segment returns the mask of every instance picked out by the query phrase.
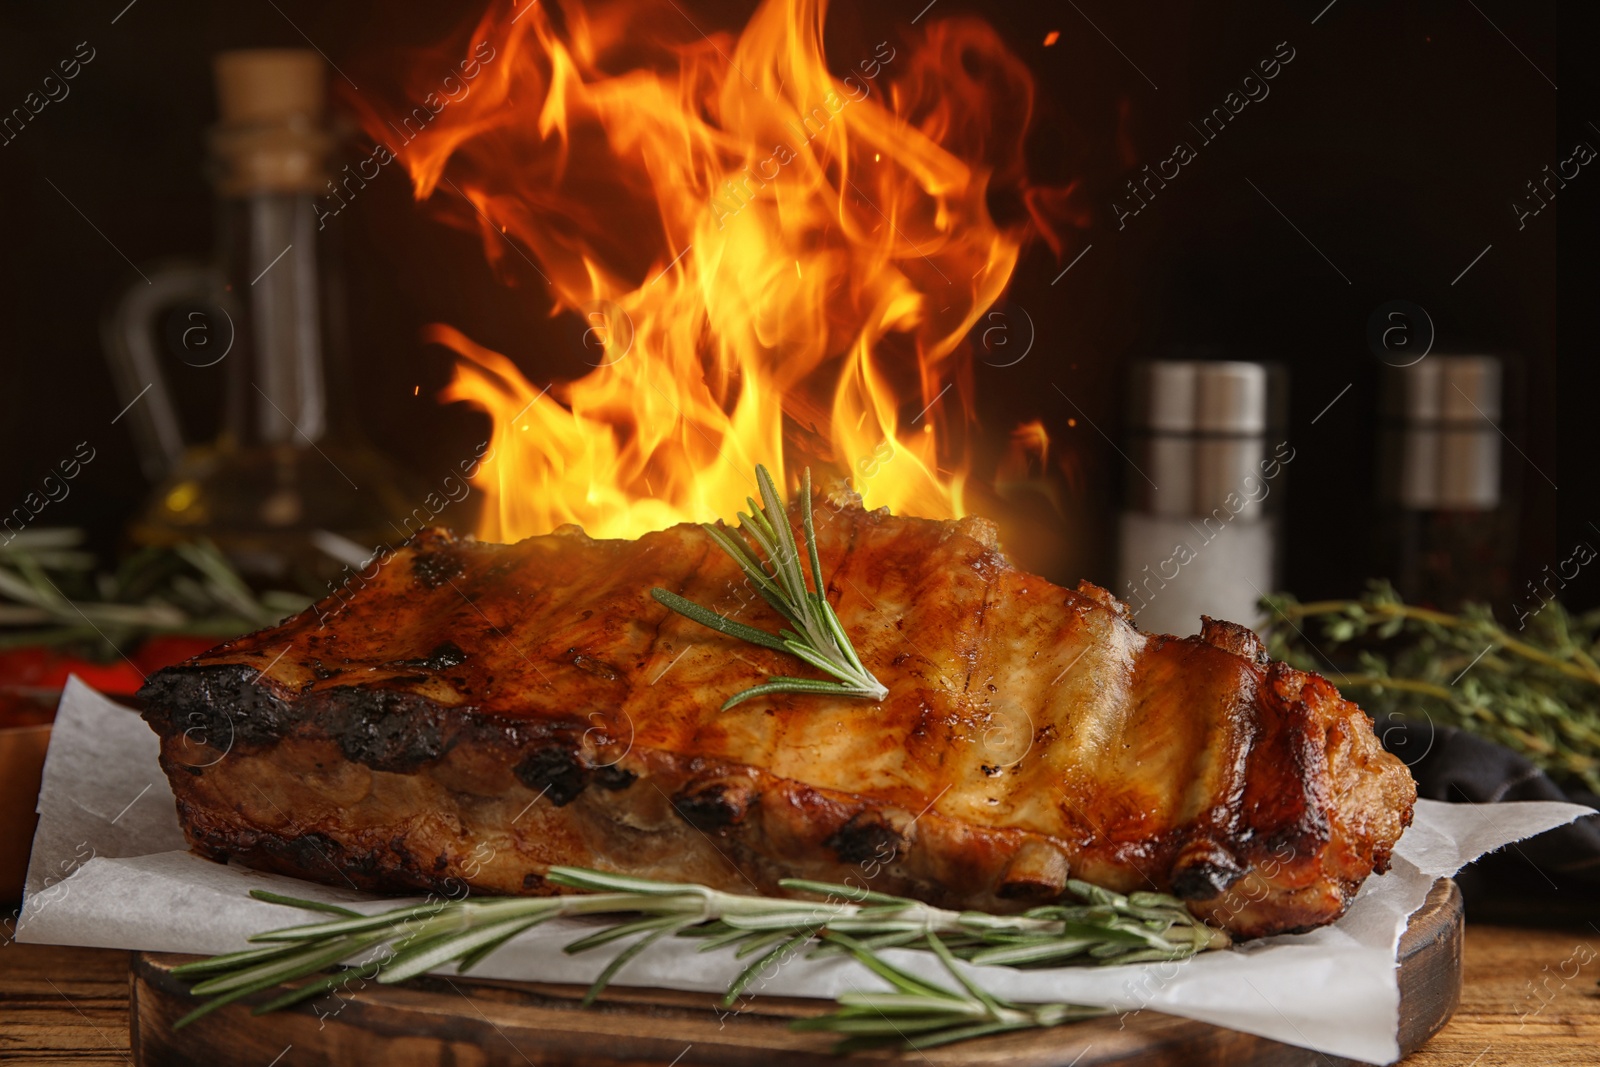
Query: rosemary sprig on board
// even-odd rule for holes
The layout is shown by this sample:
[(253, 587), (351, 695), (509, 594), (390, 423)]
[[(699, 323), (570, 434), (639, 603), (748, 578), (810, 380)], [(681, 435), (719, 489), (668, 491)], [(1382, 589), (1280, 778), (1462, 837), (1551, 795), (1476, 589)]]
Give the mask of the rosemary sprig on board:
[[(1374, 583), (1362, 599), (1301, 603), (1286, 594), (1263, 599), (1271, 619), (1264, 631), (1271, 655), (1294, 666), (1323, 673), (1382, 723), (1386, 717), (1436, 720), (1456, 725), (1513, 749), (1556, 778), (1582, 782), (1590, 791), (1600, 792), (1600, 614), (1572, 616), (1555, 601), (1548, 602), (1515, 633), (1498, 624), (1488, 606), (1470, 604), (1453, 614), (1406, 604), (1388, 583)], [(1346, 673), (1330, 673), (1321, 652), (1348, 666)], [(1303, 632), (1314, 620), (1321, 624), (1317, 645)]]
[[(570, 954), (628, 941), (603, 970), (582, 1002), (588, 1006), (629, 962), (652, 943), (672, 935), (701, 938), (700, 952), (730, 947), (749, 963), (728, 987), (723, 1003), (731, 1006), (763, 972), (802, 953), (848, 952), (891, 985), (890, 992), (846, 994), (834, 1013), (801, 1021), (795, 1028), (840, 1033), (846, 1049), (902, 1040), (919, 1048), (1014, 1029), (1051, 1026), (1100, 1013), (1102, 1009), (1062, 1004), (1020, 1005), (991, 996), (961, 973), (954, 961), (1019, 966), (1099, 965), (1182, 959), (1230, 944), (1227, 934), (1195, 919), (1178, 899), (1148, 892), (1126, 896), (1074, 881), (1068, 888), (1082, 903), (1053, 905), (1010, 916), (944, 910), (914, 900), (830, 883), (786, 879), (783, 888), (823, 898), (814, 900), (736, 895), (693, 884), (663, 882), (573, 867), (553, 867), (548, 881), (582, 892), (557, 896), (427, 902), (367, 916), (346, 908), (256, 890), (250, 895), (261, 900), (334, 915), (331, 920), (273, 930), (250, 937), (253, 948), (179, 966), (175, 975), (198, 980), (189, 992), (209, 999), (174, 1025), (182, 1027), (226, 1004), (289, 982), (311, 979), (253, 1008), (260, 1015), (339, 989), (358, 979), (393, 984), (452, 963), (463, 974), (519, 933), (561, 916), (615, 916), (613, 923), (565, 946)], [(880, 956), (887, 948), (922, 948), (936, 953), (956, 984), (951, 988), (908, 974)], [(318, 976), (343, 962), (354, 966)]]
[(762, 503), (747, 497), (751, 512), (739, 512), (740, 529), (765, 556), (765, 565), (742, 539), (722, 525), (702, 524), (709, 535), (737, 563), (755, 589), (792, 627), (775, 635), (735, 621), (660, 587), (650, 590), (653, 597), (664, 606), (718, 632), (794, 656), (832, 676), (836, 681), (780, 676), (731, 696), (721, 707), (725, 711), (750, 698), (775, 693), (823, 694), (881, 700), (888, 691), (864, 666), (826, 596), (813, 523), (809, 468), (802, 473), (801, 498), (804, 538), (814, 588), (808, 588), (797, 543), (785, 507), (765, 466), (758, 465), (756, 471)]

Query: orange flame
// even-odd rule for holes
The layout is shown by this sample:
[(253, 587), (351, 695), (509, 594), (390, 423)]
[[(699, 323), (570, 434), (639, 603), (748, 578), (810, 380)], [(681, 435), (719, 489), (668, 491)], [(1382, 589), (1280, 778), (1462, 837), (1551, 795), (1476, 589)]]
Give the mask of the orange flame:
[[(444, 325), (429, 333), (462, 357), (442, 399), (476, 405), (492, 417), (494, 458), (477, 478), (487, 500), (478, 535), (508, 541), (576, 522), (598, 537), (627, 537), (682, 521), (731, 516), (752, 492), (754, 464), (848, 476), (867, 505), (935, 518), (961, 515), (971, 416), (970, 328), (1001, 294), (1017, 261), (1026, 228), (997, 224), (987, 202), (996, 187), (1034, 204), (1022, 178), (1021, 145), (1032, 102), (1032, 80), (987, 24), (966, 18), (926, 22), (912, 45), (884, 41), (829, 67), (821, 41), (827, 0), (765, 0), (741, 34), (702, 33), (679, 3), (524, 3), (486, 14), (471, 40), (471, 87), (409, 125), (366, 110), (363, 119), (374, 138), (411, 137), (395, 154), (409, 170), (419, 200), (440, 192), (458, 220), (481, 230), (486, 255), (501, 268), (536, 266), (560, 310), (586, 316), (593, 370), (541, 391), (511, 361)], [(418, 97), (438, 75), (437, 57), (414, 70)]]

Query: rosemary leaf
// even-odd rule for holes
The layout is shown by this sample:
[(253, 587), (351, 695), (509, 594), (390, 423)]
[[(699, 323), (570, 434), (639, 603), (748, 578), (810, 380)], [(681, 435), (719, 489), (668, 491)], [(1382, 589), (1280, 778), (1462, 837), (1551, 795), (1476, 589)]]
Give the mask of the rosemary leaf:
[(384, 935), (380, 933), (357, 937), (339, 938), (331, 942), (295, 950), (280, 958), (275, 958), (240, 971), (205, 980), (193, 986), (190, 992), (201, 996), (228, 992), (241, 987), (265, 988), (337, 964), (364, 948), (381, 940)]
[(688, 893), (709, 894), (713, 892), (698, 885), (686, 883), (668, 883), (609, 872), (566, 866), (552, 866), (546, 876), (548, 881), (567, 887), (600, 892), (637, 893), (670, 896)]
[(658, 929), (672, 924), (682, 917), (674, 915), (663, 916), (649, 916), (612, 927), (580, 939), (566, 946), (563, 951), (569, 954), (577, 954), (635, 934)]
[(253, 1008), (251, 1015), (260, 1016), (339, 989), (357, 979), (369, 980), (375, 976), (377, 968), (369, 963), (361, 967), (345, 968), (316, 981), (302, 984), (281, 995)]
[(420, 975), (452, 961), (482, 958), (480, 952), (485, 946), (502, 944), (511, 937), (555, 916), (551, 914), (514, 918), (430, 940), (397, 953), (383, 969), (377, 981), (389, 984)]
[(903, 993), (937, 997), (948, 996), (948, 992), (930, 982), (895, 967), (882, 958), (872, 953), (848, 936), (834, 932), (827, 932), (824, 936), (851, 952), (859, 961)]
[(789, 651), (786, 642), (763, 631), (731, 620), (665, 589), (655, 588), (650, 592), (654, 599), (672, 610), (723, 634), (778, 651)]
[(534, 918), (520, 925), (508, 924), (506, 929), (499, 937), (485, 941), (461, 957), (457, 967), (457, 974), (465, 974), (484, 959), (517, 935), (555, 916), (555, 912), (550, 915)]
[(938, 935), (930, 934), (927, 939), (929, 947), (934, 951), (951, 975), (974, 997), (993, 1013), (999, 1013), (1001, 1007), (996, 1000), (974, 983), (960, 971), (953, 956)]
[[(713, 930), (709, 935), (704, 937), (698, 951), (705, 952), (732, 945), (749, 938), (750, 931), (738, 928), (719, 928)], [(692, 929), (684, 932), (690, 935), (696, 935), (698, 930)]]
[(786, 941), (793, 929), (793, 921), (791, 920), (774, 932), (760, 934), (747, 931), (746, 941), (735, 951), (735, 958), (744, 959), (757, 952), (761, 952), (771, 946)]
[(720, 710), (725, 711), (751, 698), (772, 694), (789, 693), (844, 696), (849, 697), (871, 695), (852, 686), (837, 682), (782, 676), (775, 676), (766, 683), (744, 690), (725, 701)]
[(307, 910), (334, 914), (349, 918), (364, 918), (365, 916), (360, 912), (337, 905), (284, 895), (265, 890), (257, 889), (250, 892), (252, 898), (262, 901)]
[(308, 939), (321, 939), (329, 936), (353, 934), (392, 926), (402, 921), (430, 917), (449, 906), (445, 903), (428, 903), (370, 916), (363, 915), (340, 922), (330, 922), (290, 927), (251, 936), (252, 942), (297, 941)]
[(297, 950), (295, 945), (276, 945), (219, 955), (178, 965), (172, 970), (175, 976), (185, 979), (194, 979), (209, 975), (235, 971), (242, 966), (258, 964), (267, 960), (281, 958)]
[(817, 932), (816, 928), (806, 928), (788, 938), (779, 935), (779, 942), (764, 955), (747, 966), (730, 985), (722, 1001), (724, 1007), (731, 1006), (762, 971), (790, 954), (798, 952), (801, 947), (813, 939)]
[(988, 1013), (982, 1005), (975, 1006), (954, 998), (930, 998), (924, 995), (893, 992), (857, 992), (853, 991), (839, 995), (838, 1002), (848, 1008), (857, 1009), (867, 1009), (856, 1014), (880, 1013), (886, 1015), (910, 1014), (915, 1015), (942, 1014), (956, 1014), (981, 1017)]
[(981, 965), (1019, 965), (1063, 961), (1085, 953), (1098, 944), (1096, 940), (1086, 939), (1046, 941), (991, 948), (971, 954), (968, 958), (970, 962)]
[[(996, 1022), (954, 1027), (931, 1034), (921, 1036), (905, 1042), (907, 1048), (915, 1052), (957, 1042), (1002, 1033), (1034, 1028), (1039, 1024), (1030, 1020), (1012, 1022)], [(1106, 1013), (1101, 1011), (1093, 1011), (1089, 1017)]]
[(656, 941), (673, 934), (693, 923), (693, 919), (675, 918), (658, 924), (658, 928), (635, 941), (610, 961), (592, 985), (581, 1002), (580, 1007), (590, 1007), (625, 965)]
[(788, 878), (780, 880), (779, 886), (787, 890), (811, 893), (826, 897), (839, 897), (854, 903), (873, 902), (883, 904), (905, 905), (908, 899), (860, 887), (804, 879)]

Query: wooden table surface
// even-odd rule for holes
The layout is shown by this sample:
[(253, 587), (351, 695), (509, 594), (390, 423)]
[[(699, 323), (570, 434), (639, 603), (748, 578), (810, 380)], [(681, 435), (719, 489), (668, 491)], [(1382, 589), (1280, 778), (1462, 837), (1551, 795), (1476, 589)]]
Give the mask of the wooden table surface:
[[(1496, 1067), (1500, 1065), (1600, 1065), (1600, 932), (1588, 925), (1557, 931), (1468, 924), (1465, 945), (1465, 984), (1460, 1011), (1441, 1033), (1404, 1063), (1409, 1067)], [(123, 1065), (131, 1063), (128, 1026), (129, 952), (13, 944), (8, 931), (0, 955), (0, 1061), (45, 1064)]]

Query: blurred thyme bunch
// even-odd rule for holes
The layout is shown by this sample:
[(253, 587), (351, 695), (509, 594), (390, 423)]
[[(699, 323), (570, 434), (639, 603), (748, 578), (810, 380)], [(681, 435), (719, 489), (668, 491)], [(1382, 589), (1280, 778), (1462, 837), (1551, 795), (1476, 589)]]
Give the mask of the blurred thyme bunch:
[(83, 531), (67, 527), (24, 530), (0, 546), (0, 650), (25, 646), (69, 646), (108, 658), (124, 645), (150, 636), (177, 635), (228, 637), (273, 624), (310, 603), (308, 598), (289, 593), (252, 591), (217, 548), (208, 541), (184, 543), (171, 548), (147, 548), (134, 553), (112, 572), (98, 569), (96, 556), (82, 548)]
[(1390, 716), (1454, 724), (1515, 750), (1557, 780), (1581, 782), (1590, 792), (1600, 790), (1600, 610), (1575, 617), (1551, 600), (1515, 634), (1498, 624), (1487, 606), (1468, 604), (1456, 615), (1406, 604), (1389, 584), (1378, 582), (1360, 599), (1301, 603), (1285, 593), (1262, 598), (1270, 619), (1263, 632), (1272, 655), (1296, 667), (1325, 675), (1376, 719)]

